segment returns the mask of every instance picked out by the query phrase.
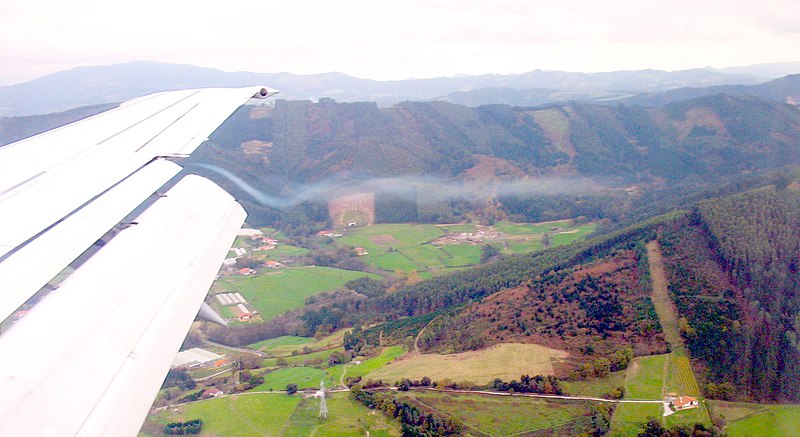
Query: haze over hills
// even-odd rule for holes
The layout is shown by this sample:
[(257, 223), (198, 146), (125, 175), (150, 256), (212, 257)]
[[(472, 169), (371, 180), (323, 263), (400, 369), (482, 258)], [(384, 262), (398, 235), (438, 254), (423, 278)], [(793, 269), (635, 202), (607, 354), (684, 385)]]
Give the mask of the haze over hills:
[[(663, 91), (683, 87), (705, 87), (717, 85), (753, 85), (772, 78), (753, 75), (750, 71), (779, 71), (766, 65), (760, 70), (755, 67), (732, 72), (722, 70), (698, 69), (671, 72), (652, 70), (584, 73), (537, 70), (522, 74), (465, 76), (389, 81), (378, 81), (358, 78), (339, 73), (300, 75), (286, 73), (226, 72), (214, 69), (183, 65), (138, 61), (108, 66), (82, 67), (53, 74), (24, 83), (0, 87), (0, 116), (28, 115), (57, 112), (81, 106), (102, 103), (116, 103), (152, 92), (184, 88), (264, 84), (282, 90), (281, 98), (293, 100), (330, 97), (340, 101), (374, 101), (383, 106), (406, 100), (427, 100), (440, 99), (473, 105), (489, 103), (504, 103), (527, 106), (566, 100), (601, 99), (627, 97), (638, 93)], [(513, 95), (505, 99), (497, 97), (504, 93)], [(486, 87), (505, 91), (483, 91)], [(791, 65), (779, 67), (791, 70)], [(463, 93), (476, 93), (465, 97)]]
[[(320, 335), (352, 328), (338, 343), (348, 355), (378, 353), (388, 344), (405, 342), (429, 356), (446, 352), (483, 351), (496, 344), (550, 345), (572, 356), (537, 384), (498, 380), (487, 390), (559, 393), (561, 383), (612, 384), (595, 395), (637, 398), (631, 378), (653, 358), (659, 376), (652, 401), (670, 391), (724, 401), (797, 402), (800, 398), (798, 279), (800, 128), (800, 75), (752, 85), (722, 85), (654, 91), (627, 98), (598, 99), (626, 77), (644, 89), (678, 82), (703, 71), (694, 71), (681, 79), (669, 72), (625, 72), (596, 75), (553, 73), (551, 88), (510, 88), (549, 74), (537, 71), (526, 77), (491, 76), (483, 78), (500, 86), (460, 93), (485, 104), (475, 107), (437, 100), (401, 102), (386, 108), (372, 102), (278, 100), (274, 106), (245, 107), (236, 112), (184, 166), (214, 179), (237, 197), (248, 211), (250, 224), (281, 229), (281, 261), (382, 274), (345, 283), (344, 287), (316, 295), (278, 318), (208, 331), (214, 341), (244, 347), (279, 336)], [(330, 204), (349, 193), (371, 194), (372, 207), (351, 201), (341, 216), (371, 207), (370, 227), (344, 228), (341, 232), (384, 229), (357, 244), (373, 244), (365, 255), (410, 263), (413, 249), (440, 251), (428, 235), (410, 249), (388, 231), (450, 228), (463, 236), (502, 223), (510, 232), (529, 223), (563, 219), (599, 230), (595, 239), (559, 247), (552, 240), (574, 235), (561, 224), (540, 224), (546, 231), (533, 253), (499, 253), (512, 247), (496, 241), (494, 255), (472, 244), (452, 249), (475, 254), (473, 261), (448, 261), (459, 268), (424, 279), (393, 264), (380, 270), (345, 241), (319, 234), (333, 227)], [(100, 105), (57, 114), (0, 119), (0, 143), (104, 109)], [(595, 435), (636, 435), (646, 414), (626, 418), (624, 404), (601, 421), (573, 407), (586, 423), (574, 435), (599, 422)], [(650, 263), (661, 263), (675, 307), (671, 319), (659, 313)], [(127, 92), (160, 85), (154, 76), (144, 81), (111, 81), (105, 90), (115, 97)], [(677, 416), (722, 428), (721, 414), (702, 407), (703, 416)], [(315, 76), (322, 84), (358, 84), (362, 80), (334, 74)], [(303, 364), (320, 372), (343, 363), (338, 355)], [(226, 73), (210, 71), (192, 83), (172, 78), (172, 86), (200, 86), (200, 81), (220, 80)], [(435, 80), (479, 83), (476, 77), (416, 81), (420, 93), (435, 90)], [(315, 92), (305, 77), (283, 75), (305, 93)], [(105, 84), (106, 77), (76, 74), (72, 79)], [(263, 269), (261, 279), (241, 278), (252, 284), (280, 271)], [(398, 80), (393, 96), (414, 87)], [(496, 103), (519, 96), (528, 93), (516, 106)], [(269, 378), (274, 369), (255, 369), (251, 374)], [(554, 102), (536, 107), (522, 107), (536, 99)], [(450, 404), (448, 412), (463, 408), (463, 404)], [(562, 89), (554, 85), (582, 80)], [(255, 297), (265, 290), (247, 289)], [(367, 81), (376, 90), (384, 83)], [(683, 374), (677, 382), (667, 375)]]

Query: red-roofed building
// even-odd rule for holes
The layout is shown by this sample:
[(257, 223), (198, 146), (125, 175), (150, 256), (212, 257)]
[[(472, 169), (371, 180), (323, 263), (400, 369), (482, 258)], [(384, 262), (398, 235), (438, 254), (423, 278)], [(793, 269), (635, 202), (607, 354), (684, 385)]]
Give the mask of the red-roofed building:
[(694, 408), (699, 406), (699, 402), (695, 398), (688, 396), (680, 396), (672, 401), (670, 404), (673, 407), (677, 410), (682, 410), (687, 409)]

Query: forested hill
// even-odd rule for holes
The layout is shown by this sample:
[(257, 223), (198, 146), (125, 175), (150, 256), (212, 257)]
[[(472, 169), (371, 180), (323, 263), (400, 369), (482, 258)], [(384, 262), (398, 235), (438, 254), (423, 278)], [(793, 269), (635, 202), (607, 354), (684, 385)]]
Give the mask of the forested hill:
[(574, 103), (532, 109), (498, 105), (473, 108), (442, 102), (405, 102), (383, 110), (372, 103), (339, 103), (325, 98), (319, 102), (278, 100), (274, 108), (245, 108), (235, 114), (211, 138), (213, 145), (192, 159), (216, 164), (269, 188), (286, 184), (303, 184), (335, 176), (341, 178), (412, 175), (432, 175), (445, 178), (484, 173), (528, 175), (580, 175), (620, 184), (659, 182), (694, 182), (719, 180), (727, 176), (800, 163), (800, 113), (795, 106), (747, 96), (736, 97), (720, 94), (676, 103), (655, 109), (620, 105), (612, 107), (592, 104)]

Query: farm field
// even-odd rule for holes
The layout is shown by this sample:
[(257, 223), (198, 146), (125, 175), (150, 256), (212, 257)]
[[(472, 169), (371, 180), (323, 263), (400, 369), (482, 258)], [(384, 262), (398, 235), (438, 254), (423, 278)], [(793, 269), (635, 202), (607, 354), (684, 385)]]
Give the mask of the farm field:
[[(562, 221), (533, 224), (501, 221), (493, 226), (481, 226), (470, 224), (436, 225), (414, 224), (382, 224), (346, 230), (347, 235), (336, 240), (337, 244), (365, 248), (369, 254), (362, 257), (365, 262), (387, 272), (419, 272), (444, 270), (478, 264), (481, 256), (481, 245), (491, 244), (505, 254), (523, 253), (541, 250), (545, 247), (542, 241), (543, 235), (549, 234), (553, 246), (568, 244), (584, 237), (596, 229), (596, 224), (590, 223), (579, 226), (573, 225), (571, 219)], [(476, 233), (477, 231), (502, 233), (498, 238), (485, 238), (481, 241), (440, 244), (431, 244), (436, 238), (455, 233)]]
[(345, 333), (351, 329), (345, 328), (319, 339), (307, 337), (289, 336), (284, 336), (253, 343), (246, 347), (259, 350), (266, 352), (270, 356), (289, 356), (295, 351), (301, 352), (305, 347), (315, 351), (334, 348), (341, 346), (343, 339)]
[(264, 251), (256, 251), (250, 253), (250, 257), (264, 261), (270, 260), (282, 262), (288, 259), (296, 258), (306, 254), (310, 251), (305, 248), (287, 245), (278, 245), (275, 249)]
[(377, 357), (365, 360), (361, 364), (355, 365), (347, 365), (349, 366), (346, 373), (346, 377), (364, 377), (371, 374), (392, 362), (405, 353), (404, 347), (399, 345), (385, 348), (382, 351)]
[(522, 435), (548, 431), (552, 433), (546, 435), (574, 435), (586, 430), (582, 418), (589, 413), (589, 403), (582, 401), (571, 401), (549, 400), (520, 397), (505, 397), (440, 393), (428, 391), (410, 391), (399, 396), (429, 409), (433, 409), (453, 418), (464, 424), (466, 434), (471, 432), (477, 435), (492, 435), (501, 436)]
[(326, 401), (329, 412), (329, 418), (323, 421), (319, 420), (319, 400), (311, 398), (304, 398), (291, 415), (285, 436), (289, 437), (324, 436), (350, 436), (354, 437), (368, 435), (372, 437), (401, 436), (399, 424), (391, 420), (383, 414), (374, 412), (359, 403), (352, 400), (347, 393), (330, 394)]
[[(684, 390), (691, 385), (682, 381), (689, 378), (680, 374), (683, 368), (688, 362), (684, 355), (678, 355), (674, 352), (669, 354), (640, 357), (635, 358), (627, 368), (625, 380), (625, 399), (642, 400), (658, 400), (663, 399), (669, 387)], [(641, 425), (647, 422), (649, 417), (659, 418), (665, 426), (670, 427), (684, 424), (691, 425), (697, 422), (710, 426), (711, 422), (707, 412), (703, 404), (698, 408), (678, 412), (663, 418), (663, 404), (646, 404), (622, 403), (617, 406), (612, 419), (611, 436), (634, 436), (641, 431)], [(685, 392), (677, 392), (681, 395), (689, 393)], [(694, 381), (693, 375), (689, 380)]]
[(264, 320), (268, 320), (291, 309), (302, 307), (305, 299), (312, 295), (340, 287), (347, 281), (365, 276), (378, 277), (367, 273), (326, 267), (292, 267), (252, 276), (234, 276), (222, 277), (217, 281), (217, 285), (230, 292), (239, 292), (245, 297), (249, 304), (257, 309)]
[(590, 234), (595, 231), (597, 225), (594, 223), (588, 223), (577, 228), (562, 232), (557, 233), (552, 236), (551, 243), (552, 247), (564, 245), (583, 239)]
[(311, 367), (286, 367), (264, 373), (264, 383), (252, 389), (255, 391), (285, 390), (288, 384), (297, 384), (299, 389), (312, 388), (319, 388), (320, 381), (325, 381), (326, 387), (330, 388), (334, 386), (334, 381), (328, 379), (328, 375), (323, 370)]
[[(317, 365), (326, 362), (330, 356), (335, 352), (345, 352), (342, 347), (320, 350), (307, 353), (303, 353), (295, 355), (290, 355), (283, 357), (287, 365), (292, 366), (302, 366)], [(278, 367), (278, 358), (268, 358), (262, 361), (262, 364), (267, 367)]]
[(720, 401), (708, 401), (714, 416), (721, 418), (727, 423), (723, 430), (729, 437), (758, 436), (788, 436), (795, 435), (800, 428), (800, 405), (772, 405), (728, 402)]
[[(282, 393), (266, 394), (240, 395), (207, 400), (178, 406), (150, 415), (145, 423), (145, 431), (149, 428), (154, 430), (159, 429), (147, 422), (154, 422), (162, 425), (171, 422), (184, 421), (196, 419), (202, 419), (204, 423), (200, 436), (226, 436), (279, 435), (286, 429), (289, 419), (301, 400), (300, 396), (288, 396)], [(146, 436), (163, 436), (163, 432), (151, 432), (140, 434)]]
[(271, 355), (277, 355), (290, 354), (292, 350), (295, 350), (315, 341), (313, 338), (294, 336), (283, 336), (281, 337), (269, 339), (247, 345), (248, 348), (272, 352)]
[(610, 372), (608, 376), (601, 378), (589, 378), (585, 380), (571, 381), (561, 381), (561, 386), (568, 395), (582, 396), (601, 397), (605, 394), (618, 387), (624, 387), (625, 383), (626, 371)]
[(665, 388), (665, 393), (677, 393), (697, 397), (701, 394), (697, 383), (694, 377), (689, 359), (684, 349), (681, 348), (672, 352), (669, 359), (668, 377)]
[(563, 359), (567, 356), (566, 352), (538, 345), (505, 343), (481, 350), (448, 355), (428, 354), (410, 354), (367, 375), (370, 379), (381, 379), (385, 381), (395, 381), (402, 378), (419, 379), (426, 375), (433, 380), (470, 381), (476, 383), (487, 383), (497, 378), (505, 380), (518, 379), (524, 374), (535, 375), (544, 375), (553, 374), (553, 362)]
[(635, 436), (642, 431), (642, 426), (647, 422), (650, 417), (661, 418), (663, 413), (663, 404), (619, 403), (614, 412), (611, 423), (611, 429), (608, 435), (614, 437), (622, 437)]
[(496, 231), (511, 234), (542, 234), (547, 232), (551, 232), (553, 228), (572, 229), (571, 220), (561, 220), (559, 221), (537, 223), (516, 223), (505, 221), (501, 221), (495, 224), (493, 227)]
[(668, 354), (634, 358), (628, 368), (625, 383), (625, 399), (655, 400), (662, 399), (664, 395), (663, 390), (665, 366), (669, 358)]
[(323, 436), (361, 436), (367, 433), (372, 436), (400, 436), (400, 426), (381, 414), (375, 414), (365, 407), (351, 400), (347, 394), (330, 394), (327, 402), (329, 413), (328, 421), (318, 420), (319, 400), (311, 398), (304, 399), (299, 395), (288, 396), (282, 393), (259, 393), (231, 396), (178, 406), (150, 415), (140, 436), (156, 436), (163, 435), (159, 426), (169, 422), (189, 420), (199, 418), (205, 422), (200, 436), (306, 436), (310, 435)]

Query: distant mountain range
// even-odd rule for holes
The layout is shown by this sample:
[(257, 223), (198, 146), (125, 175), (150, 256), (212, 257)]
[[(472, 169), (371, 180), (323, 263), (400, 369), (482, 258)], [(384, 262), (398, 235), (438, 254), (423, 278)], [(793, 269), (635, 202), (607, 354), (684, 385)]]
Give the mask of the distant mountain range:
[(464, 76), (386, 81), (362, 79), (339, 73), (304, 75), (280, 73), (226, 72), (209, 68), (153, 62), (139, 61), (109, 66), (81, 67), (53, 74), (24, 83), (0, 87), (0, 116), (15, 116), (57, 112), (88, 105), (121, 102), (150, 92), (199, 87), (265, 85), (280, 89), (282, 99), (300, 100), (330, 97), (342, 102), (373, 101), (384, 107), (403, 101), (441, 100), (473, 106), (496, 103), (526, 106), (573, 100), (615, 101), (644, 93), (649, 94), (688, 87), (697, 88), (733, 85), (753, 85), (765, 82), (780, 72), (800, 72), (800, 63), (769, 64), (720, 70), (698, 69), (671, 72), (651, 70), (586, 73), (536, 70), (523, 74)]

